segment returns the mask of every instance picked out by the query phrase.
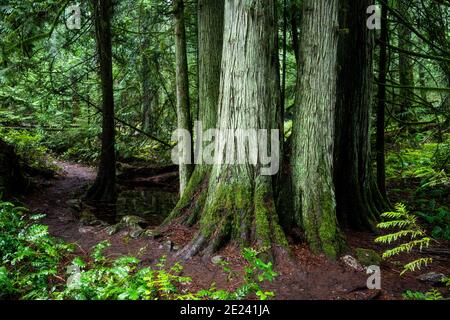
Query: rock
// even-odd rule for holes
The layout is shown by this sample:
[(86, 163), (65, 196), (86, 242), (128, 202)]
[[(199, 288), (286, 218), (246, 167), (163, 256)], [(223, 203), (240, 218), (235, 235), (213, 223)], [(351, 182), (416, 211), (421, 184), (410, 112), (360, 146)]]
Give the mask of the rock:
[(89, 221), (88, 224), (90, 226), (106, 226), (107, 224), (103, 221), (96, 219), (95, 220)]
[(140, 226), (141, 227), (142, 227), (148, 224), (147, 223), (146, 220), (138, 216), (131, 215), (127, 215), (122, 217), (121, 222), (122, 223), (127, 226), (132, 227)]
[(87, 210), (83, 210), (80, 215), (80, 222), (82, 225), (89, 226), (93, 221), (97, 220), (95, 216), (90, 210), (86, 209)]
[(169, 240), (164, 243), (164, 248), (167, 252), (171, 252), (173, 249), (173, 245), (172, 241)]
[(379, 254), (375, 251), (371, 249), (358, 248), (354, 251), (356, 251), (356, 260), (362, 265), (366, 267), (374, 265), (379, 266), (381, 263), (381, 258)]
[(129, 234), (131, 238), (135, 239), (140, 237), (144, 232), (145, 230), (139, 227), (137, 228), (136, 228), (132, 230), (131, 230)]
[(108, 227), (107, 227), (106, 231), (108, 234), (109, 235), (113, 235), (120, 231), (123, 227), (120, 223), (118, 224), (112, 225)]
[(160, 232), (156, 230), (145, 230), (144, 234), (142, 235), (144, 236), (152, 239), (156, 239), (161, 237), (162, 236)]
[(78, 230), (80, 234), (93, 233), (95, 230), (95, 228), (91, 226), (80, 226)]
[(447, 277), (445, 275), (441, 273), (429, 272), (430, 273), (423, 274), (417, 277), (417, 278), (419, 281), (432, 283), (434, 285), (443, 285), (442, 280)]
[(346, 255), (341, 258), (341, 259), (346, 265), (353, 269), (357, 271), (364, 271), (364, 269), (360, 263), (353, 257), (349, 255)]
[(211, 262), (214, 264), (218, 264), (223, 261), (223, 257), (219, 255), (212, 257)]

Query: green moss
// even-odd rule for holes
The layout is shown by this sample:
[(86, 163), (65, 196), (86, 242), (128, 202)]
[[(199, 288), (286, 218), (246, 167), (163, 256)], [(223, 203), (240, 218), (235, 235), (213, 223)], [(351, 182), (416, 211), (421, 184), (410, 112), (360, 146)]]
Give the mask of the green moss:
[[(203, 184), (208, 185), (204, 182), (209, 178), (209, 170), (198, 165), (195, 169), (189, 181), (189, 182), (180, 198), (175, 207), (162, 224), (167, 224), (179, 217), (184, 213), (186, 209), (190, 207), (193, 203), (194, 197), (199, 188), (204, 188)], [(194, 211), (186, 220), (188, 224), (193, 224), (198, 216), (198, 212), (202, 210), (202, 207), (199, 207), (200, 203), (203, 207), (204, 199), (201, 199), (202, 195), (205, 199), (207, 195), (203, 195), (204, 192), (202, 192), (200, 197), (197, 199), (198, 203), (194, 207)]]
[(303, 222), (308, 242), (313, 252), (317, 253), (321, 252), (325, 253), (328, 257), (335, 259), (339, 254), (343, 248), (342, 239), (338, 226), (336, 215), (336, 206), (333, 192), (329, 188), (329, 184), (323, 183), (324, 184), (320, 190), (320, 186), (316, 185), (317, 189), (308, 191), (309, 198), (306, 198), (304, 193), (302, 200)]
[(381, 263), (381, 258), (379, 254), (375, 251), (371, 249), (358, 248), (354, 251), (356, 251), (356, 259), (364, 266), (368, 266), (375, 265), (379, 266)]

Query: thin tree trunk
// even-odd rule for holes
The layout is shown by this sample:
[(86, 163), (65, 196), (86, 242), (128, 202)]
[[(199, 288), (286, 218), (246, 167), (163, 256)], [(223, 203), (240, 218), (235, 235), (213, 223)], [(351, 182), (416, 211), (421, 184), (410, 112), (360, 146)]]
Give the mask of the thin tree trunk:
[[(405, 87), (414, 87), (413, 66), (411, 58), (407, 54), (403, 52), (399, 52), (399, 78), (400, 86)], [(401, 103), (400, 111), (400, 115), (399, 115), (401, 119), (408, 119), (407, 114), (411, 107), (413, 97), (413, 93), (411, 89), (405, 88), (400, 88), (400, 105)], [(410, 51), (411, 43), (411, 30), (406, 26), (400, 23), (399, 27), (398, 40), (398, 44), (399, 48), (405, 50)], [(398, 0), (399, 10), (402, 14), (406, 21), (409, 23), (409, 4), (407, 4), (405, 0)]]
[[(149, 60), (147, 55), (148, 43), (148, 39), (144, 39), (141, 50), (142, 60), (141, 72), (142, 74), (142, 130), (145, 132), (149, 132), (150, 126), (150, 114), (152, 102), (152, 92), (150, 74), (150, 65)], [(147, 35), (143, 36), (147, 38)]]
[[(174, 0), (175, 30), (175, 43), (176, 65), (176, 78), (177, 100), (177, 119), (178, 129), (183, 129), (189, 131), (191, 138), (191, 142), (184, 141), (182, 142), (191, 147), (190, 153), (192, 158), (193, 153), (192, 134), (192, 126), (190, 110), (189, 90), (188, 71), (186, 34), (184, 12), (184, 0)], [(180, 181), (180, 194), (183, 194), (185, 188), (190, 178), (193, 171), (193, 164), (184, 163), (185, 158), (181, 156), (182, 160), (179, 165)]]
[(387, 47), (389, 39), (388, 38), (388, 32), (387, 9), (385, 4), (382, 5), (381, 20), (380, 46), (379, 63), (378, 92), (377, 96), (378, 100), (377, 109), (377, 126), (376, 145), (377, 167), (377, 182), (381, 195), (387, 199), (386, 190), (385, 165), (385, 118), (386, 96), (386, 90), (385, 86), (387, 74)]
[[(202, 125), (202, 131), (215, 128), (217, 123), (218, 104), (220, 85), (220, 78), (222, 54), (223, 36), (224, 0), (198, 0), (198, 48), (199, 86), (199, 116), (198, 118)], [(167, 220), (169, 221), (183, 214), (184, 222), (191, 225), (197, 222), (202, 205), (206, 199), (206, 192), (209, 176), (211, 169), (210, 165), (200, 163), (196, 165), (193, 173), (186, 188), (176, 206)], [(196, 141), (196, 147), (198, 151), (203, 150), (204, 145), (202, 141)], [(196, 132), (196, 137), (200, 138), (204, 132)], [(200, 195), (193, 204), (193, 199), (198, 192)]]
[(281, 92), (281, 107), (283, 111), (285, 110), (285, 106), (286, 86), (286, 74), (287, 70), (286, 70), (287, 48), (287, 5), (286, 0), (283, 0), (283, 27), (282, 31), (283, 35), (282, 42), (282, 71)]
[(86, 200), (91, 201), (110, 203), (115, 202), (117, 194), (116, 189), (116, 175), (115, 166), (116, 162), (115, 151), (115, 132), (114, 109), (113, 77), (112, 72), (111, 22), (112, 6), (111, 0), (93, 0), (94, 16), (97, 48), (99, 57), (101, 86), (102, 90), (102, 144), (99, 168), (95, 182), (86, 194)]
[(300, 45), (299, 44), (298, 23), (298, 12), (299, 8), (298, 8), (296, 0), (291, 0), (291, 23), (292, 41), (294, 53), (297, 64), (299, 63), (299, 49)]
[(333, 184), (333, 167), (334, 129), (333, 122), (335, 114), (338, 34), (336, 28), (338, 24), (338, 0), (305, 0), (303, 6), (301, 49), (302, 63), (299, 67), (299, 85), (297, 89), (297, 97), (293, 131), (293, 152), (292, 159), (294, 206), (296, 212), (301, 212), (301, 225), (305, 231), (308, 242), (314, 252), (324, 252), (329, 256), (335, 258), (341, 250), (341, 237), (337, 223), (335, 194)]

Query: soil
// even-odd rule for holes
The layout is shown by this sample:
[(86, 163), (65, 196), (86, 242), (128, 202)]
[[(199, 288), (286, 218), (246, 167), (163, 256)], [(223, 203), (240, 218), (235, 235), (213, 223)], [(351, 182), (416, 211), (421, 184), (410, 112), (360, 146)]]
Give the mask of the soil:
[[(275, 271), (280, 274), (275, 281), (264, 286), (265, 289), (275, 291), (276, 299), (285, 300), (323, 299), (342, 300), (360, 300), (379, 299), (383, 300), (402, 299), (402, 295), (406, 290), (417, 291), (427, 291), (432, 288), (430, 284), (421, 282), (416, 279), (418, 275), (432, 271), (449, 275), (450, 271), (449, 257), (436, 256), (432, 265), (420, 271), (400, 276), (402, 266), (417, 254), (396, 258), (388, 262), (383, 261), (381, 267), (381, 290), (368, 290), (366, 284), (368, 276), (364, 271), (353, 270), (340, 260), (332, 261), (321, 255), (313, 255), (305, 243), (295, 243), (291, 240), (291, 255), (280, 254), (275, 261)], [(79, 214), (70, 204), (70, 200), (79, 198), (95, 177), (95, 169), (84, 165), (57, 161), (56, 165), (62, 169), (52, 180), (41, 180), (32, 193), (22, 200), (33, 212), (47, 214), (42, 223), (48, 225), (50, 235), (78, 245), (78, 255), (88, 255), (92, 247), (100, 241), (108, 240), (112, 246), (106, 251), (108, 256), (115, 257), (126, 255), (134, 255), (139, 257), (144, 265), (153, 265), (165, 254), (170, 264), (176, 261), (176, 251), (168, 250), (168, 240), (174, 246), (181, 247), (186, 244), (195, 232), (195, 228), (188, 229), (182, 226), (172, 226), (163, 230), (162, 237), (157, 239), (141, 238), (134, 239), (129, 236), (126, 229), (109, 236), (106, 225), (84, 226), (80, 223)], [(213, 282), (219, 289), (234, 289), (242, 282), (242, 273), (245, 263), (236, 247), (229, 245), (216, 254), (228, 261), (232, 269), (239, 275), (230, 280), (221, 267), (212, 263), (210, 258), (196, 257), (181, 263), (184, 267), (183, 275), (192, 277), (191, 290), (209, 288)], [(346, 236), (350, 254), (354, 256), (354, 248), (367, 248), (382, 253), (387, 247), (373, 243), (376, 234), (346, 231)], [(447, 243), (440, 243), (440, 247), (449, 247)]]

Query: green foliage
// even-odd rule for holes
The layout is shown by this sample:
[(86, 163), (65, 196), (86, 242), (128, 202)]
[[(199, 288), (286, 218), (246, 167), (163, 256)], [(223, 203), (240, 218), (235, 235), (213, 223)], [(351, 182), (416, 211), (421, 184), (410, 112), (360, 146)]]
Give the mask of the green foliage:
[[(244, 283), (233, 292), (229, 292), (216, 289), (214, 283), (209, 290), (203, 290), (198, 293), (198, 297), (219, 300), (242, 300), (254, 294), (259, 300), (266, 300), (274, 297), (276, 295), (271, 291), (264, 291), (261, 286), (261, 283), (266, 282), (271, 282), (276, 278), (277, 273), (273, 271), (273, 267), (271, 262), (264, 262), (261, 258), (257, 257), (266, 250), (262, 248), (260, 251), (250, 248), (244, 248), (242, 251), (242, 256), (248, 262), (244, 269)], [(225, 260), (218, 264), (221, 264), (225, 272), (229, 274), (229, 279), (233, 278), (236, 274), (233, 270), (230, 269), (228, 264)]]
[(50, 280), (53, 277), (58, 274), (58, 266), (65, 254), (69, 253), (73, 249), (72, 245), (65, 244), (49, 236), (47, 231), (47, 227), (39, 224), (34, 223), (42, 217), (42, 215), (34, 215), (28, 216), (25, 208), (17, 207), (10, 203), (4, 202), (0, 202), (0, 257), (2, 266), (0, 269), (0, 298), (5, 297), (20, 297), (24, 299), (45, 299), (50, 291), (54, 289)]
[[(450, 298), (446, 298), (442, 293), (442, 292), (434, 288), (429, 291), (424, 293), (422, 292), (414, 292), (409, 290), (407, 291), (403, 294), (403, 298), (409, 300), (449, 300)], [(450, 287), (450, 278), (445, 278), (440, 281), (448, 288)]]
[[(429, 246), (432, 239), (426, 236), (425, 231), (420, 226), (417, 221), (417, 217), (409, 213), (403, 204), (397, 204), (395, 207), (396, 211), (383, 213), (382, 217), (389, 220), (380, 223), (376, 226), (381, 229), (399, 229), (395, 232), (375, 238), (375, 242), (387, 244), (390, 244), (399, 240), (404, 240), (404, 242), (384, 252), (381, 258), (386, 259), (402, 253), (410, 253), (415, 248), (419, 248), (419, 250)], [(432, 262), (432, 258), (419, 258), (408, 263), (404, 266), (401, 275), (408, 271), (413, 271)]]
[(404, 293), (403, 295), (404, 299), (409, 300), (444, 300), (444, 298), (441, 292), (436, 289), (433, 289), (425, 293), (421, 292), (414, 292), (409, 290)]
[[(74, 246), (59, 241), (49, 235), (46, 226), (34, 223), (43, 215), (29, 215), (25, 209), (6, 202), (0, 202), (0, 250), (1, 254), (0, 281), (0, 298), (45, 299), (101, 300), (105, 299), (124, 300), (197, 299), (243, 299), (253, 295), (264, 301), (274, 296), (273, 292), (263, 290), (260, 285), (267, 281), (273, 281), (277, 274), (272, 269), (272, 263), (264, 263), (257, 255), (261, 252), (251, 249), (244, 249), (242, 253), (247, 264), (242, 285), (234, 291), (218, 290), (213, 283), (210, 289), (196, 292), (189, 291), (189, 286), (192, 282), (191, 278), (182, 275), (184, 269), (178, 262), (168, 267), (165, 256), (161, 258), (155, 267), (141, 267), (139, 258), (126, 256), (112, 260), (105, 255), (105, 251), (111, 244), (106, 241), (101, 242), (93, 248), (90, 258), (86, 260), (80, 257), (74, 257), (68, 265), (66, 262), (69, 254), (74, 250)], [(225, 270), (234, 275), (238, 274), (225, 265)], [(67, 282), (61, 282), (65, 277)], [(66, 275), (62, 274), (67, 269)]]
[(51, 157), (48, 154), (48, 150), (42, 143), (43, 138), (41, 134), (36, 134), (24, 129), (11, 129), (3, 127), (0, 127), (0, 138), (14, 147), (16, 152), (25, 163), (32, 168), (41, 169), (46, 169), (55, 170), (56, 168), (50, 164)]
[(60, 291), (55, 291), (51, 297), (59, 299), (94, 300), (112, 299), (117, 300), (188, 300), (210, 299), (214, 300), (243, 299), (253, 294), (263, 301), (274, 296), (273, 292), (263, 291), (260, 286), (261, 282), (274, 280), (276, 274), (272, 269), (272, 264), (262, 262), (257, 256), (258, 252), (252, 249), (244, 249), (243, 256), (248, 262), (245, 272), (244, 282), (239, 288), (232, 292), (217, 289), (214, 283), (209, 289), (191, 293), (188, 288), (192, 281), (190, 277), (182, 276), (183, 267), (178, 263), (168, 267), (166, 261), (166, 257), (162, 257), (154, 268), (149, 267), (139, 268), (140, 260), (134, 257), (122, 257), (111, 261), (104, 256), (103, 252), (109, 246), (109, 242), (102, 242), (93, 248), (91, 263), (86, 263), (77, 257), (72, 263), (72, 267), (68, 268), (70, 277), (77, 276), (79, 280), (66, 286)]
[[(424, 212), (418, 211), (416, 214), (427, 222), (432, 228), (431, 234), (434, 238), (439, 239), (450, 240), (450, 210), (446, 207), (439, 207), (439, 208), (432, 210)], [(431, 205), (435, 204), (434, 200), (429, 202)]]
[(447, 185), (450, 179), (447, 161), (449, 164), (448, 153), (445, 155), (446, 149), (448, 152), (448, 144), (427, 143), (423, 143), (420, 148), (406, 148), (400, 151), (392, 151), (387, 154), (386, 161), (387, 167), (386, 174), (387, 178), (415, 178), (420, 179), (421, 182), (418, 191), (440, 186)]

